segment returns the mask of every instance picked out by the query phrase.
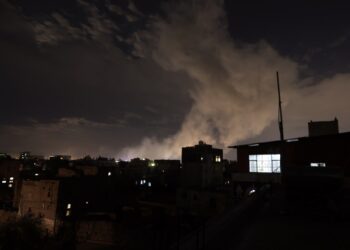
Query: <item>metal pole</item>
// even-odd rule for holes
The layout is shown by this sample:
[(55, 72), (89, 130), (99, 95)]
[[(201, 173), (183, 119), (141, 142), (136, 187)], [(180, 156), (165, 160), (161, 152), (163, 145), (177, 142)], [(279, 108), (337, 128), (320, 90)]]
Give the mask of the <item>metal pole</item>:
[(283, 141), (284, 139), (283, 121), (282, 111), (281, 102), (282, 104), (281, 99), (280, 90), (279, 77), (278, 70), (276, 73), (277, 81), (278, 95), (279, 103), (278, 118), (279, 126), (280, 136), (280, 140)]

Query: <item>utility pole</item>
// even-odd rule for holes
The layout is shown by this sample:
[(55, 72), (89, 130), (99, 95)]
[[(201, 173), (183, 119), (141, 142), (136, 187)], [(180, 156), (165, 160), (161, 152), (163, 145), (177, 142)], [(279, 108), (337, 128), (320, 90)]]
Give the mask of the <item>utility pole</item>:
[(278, 70), (276, 73), (277, 80), (278, 96), (279, 102), (278, 119), (280, 135), (280, 140), (283, 141), (284, 139), (283, 122), (282, 110), (281, 103), (282, 103), (281, 100), (280, 90), (279, 77)]

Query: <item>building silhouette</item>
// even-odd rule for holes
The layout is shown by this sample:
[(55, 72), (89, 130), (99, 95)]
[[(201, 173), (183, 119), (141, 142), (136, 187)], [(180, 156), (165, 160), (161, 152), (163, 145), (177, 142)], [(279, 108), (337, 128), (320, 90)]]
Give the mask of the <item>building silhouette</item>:
[(186, 147), (182, 148), (182, 162), (181, 181), (181, 185), (185, 187), (206, 188), (222, 185), (223, 181), (223, 150), (214, 148), (210, 145), (203, 142), (204, 141), (200, 141), (197, 145), (190, 147)]

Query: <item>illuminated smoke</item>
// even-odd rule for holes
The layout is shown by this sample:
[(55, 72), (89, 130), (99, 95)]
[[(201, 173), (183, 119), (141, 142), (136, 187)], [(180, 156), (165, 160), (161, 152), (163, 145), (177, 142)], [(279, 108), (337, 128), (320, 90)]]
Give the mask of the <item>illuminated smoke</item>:
[(275, 74), (276, 70), (280, 71), (285, 103), (289, 100), (285, 98), (293, 95), (298, 77), (298, 65), (289, 59), (281, 56), (264, 41), (254, 44), (238, 45), (228, 32), (226, 15), (223, 9), (223, 1), (196, 1), (184, 3), (169, 7), (169, 14), (166, 19), (159, 18), (153, 23), (151, 32), (152, 55), (154, 60), (165, 69), (171, 71), (182, 71), (188, 74), (193, 81), (193, 85), (188, 87), (194, 102), (179, 131), (174, 135), (164, 139), (145, 138), (140, 146), (124, 149), (121, 154), (129, 158), (137, 156), (171, 158), (180, 157), (181, 147), (196, 144), (200, 139), (220, 147), (226, 147), (241, 140), (257, 135), (276, 118), (277, 110), (277, 99)]

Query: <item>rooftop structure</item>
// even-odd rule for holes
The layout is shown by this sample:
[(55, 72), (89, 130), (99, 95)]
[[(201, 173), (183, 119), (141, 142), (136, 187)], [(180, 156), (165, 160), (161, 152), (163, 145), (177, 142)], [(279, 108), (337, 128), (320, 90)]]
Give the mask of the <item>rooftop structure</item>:
[(310, 121), (308, 124), (309, 137), (310, 136), (317, 136), (333, 134), (338, 134), (339, 132), (339, 130), (338, 121), (336, 117), (334, 120), (328, 121)]

